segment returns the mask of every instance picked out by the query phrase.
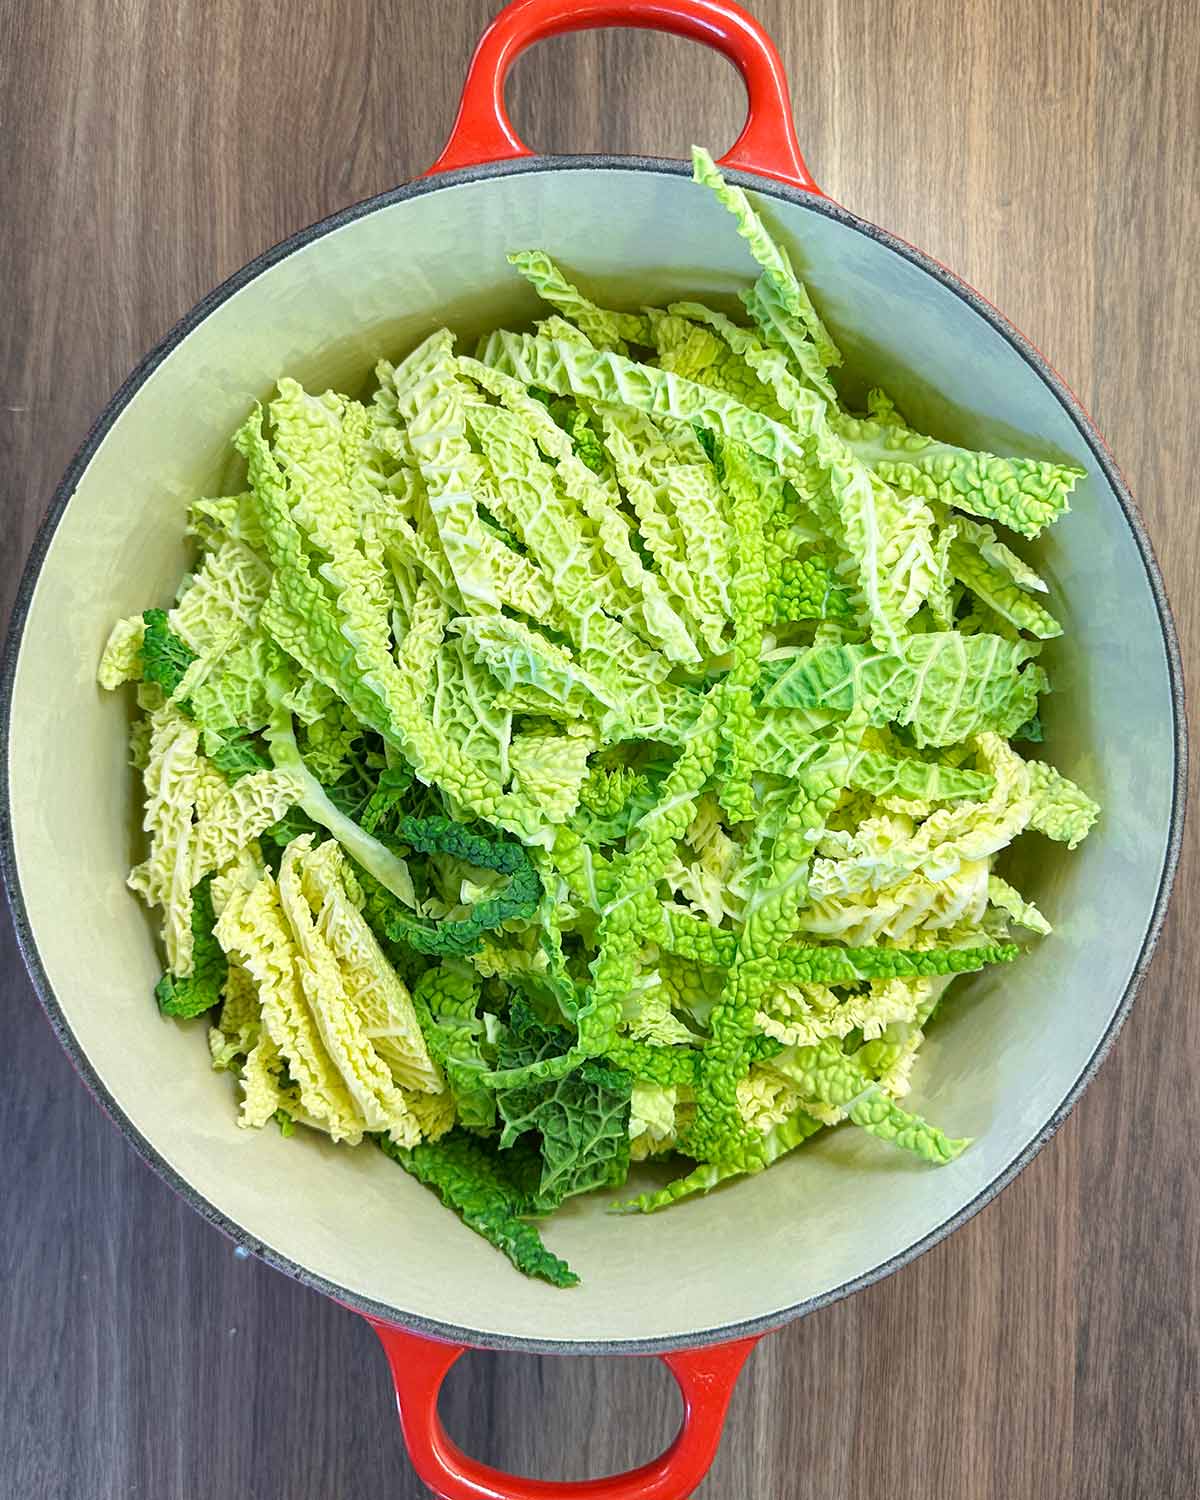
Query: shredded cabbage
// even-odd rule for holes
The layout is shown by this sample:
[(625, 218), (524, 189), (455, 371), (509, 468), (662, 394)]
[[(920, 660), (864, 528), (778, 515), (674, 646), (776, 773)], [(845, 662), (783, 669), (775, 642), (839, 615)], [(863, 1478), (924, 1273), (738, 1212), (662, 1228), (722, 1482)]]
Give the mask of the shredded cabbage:
[(370, 1138), (527, 1273), (569, 1287), (576, 1275), (543, 1245), (535, 1223), (574, 1193), (622, 1187), (647, 1156), (684, 1163), (666, 1188), (637, 1190), (620, 1207), (652, 1212), (771, 1165), (821, 1131), (845, 1125), (940, 1166), (968, 1145), (903, 1107), (922, 1039), (954, 976), (1018, 959), (1017, 941), (1049, 935), (1050, 922), (999, 870), (1005, 851), (1028, 829), (1074, 849), (1100, 814), (1090, 795), (1045, 760), (1026, 760), (1011, 742), (1040, 741), (1041, 643), (1061, 633), (1045, 582), (1016, 548), (1065, 513), (1080, 471), (1056, 462), (972, 452), (913, 430), (880, 391), (852, 412), (837, 392), (838, 343), (752, 202), (697, 149), (694, 175), (728, 210), (758, 269), (740, 296), (750, 324), (695, 300), (624, 310), (604, 308), (538, 248), (509, 257), (550, 308), (532, 331), (495, 329), (469, 358), (441, 328), (397, 364), (381, 363), (369, 403), (286, 379), (233, 437), (247, 476), (237, 493), (194, 500), (185, 520), (200, 553), (172, 604), (116, 622), (97, 669), (103, 687), (136, 686), (132, 757), (144, 778), (147, 849), (128, 882), (160, 916), (166, 970), (155, 991), (164, 1015), (206, 1018), (211, 1065), (237, 1081), (242, 1126), (314, 1129), (348, 1145)]

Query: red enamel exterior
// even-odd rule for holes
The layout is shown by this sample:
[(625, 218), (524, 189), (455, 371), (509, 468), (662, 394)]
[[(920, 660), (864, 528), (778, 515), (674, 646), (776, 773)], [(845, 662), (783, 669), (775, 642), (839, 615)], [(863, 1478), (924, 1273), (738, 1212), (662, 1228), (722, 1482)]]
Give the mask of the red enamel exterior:
[(700, 1485), (716, 1454), (733, 1385), (757, 1339), (749, 1338), (698, 1350), (676, 1351), (659, 1356), (675, 1376), (684, 1402), (684, 1417), (675, 1440), (657, 1459), (623, 1474), (579, 1482), (555, 1482), (508, 1475), (470, 1458), (447, 1436), (436, 1408), (441, 1385), (450, 1368), (465, 1351), (463, 1345), (435, 1341), (386, 1323), (371, 1320), (386, 1352), (394, 1380), (402, 1429), (412, 1463), (423, 1482), (442, 1500), (684, 1500)]
[(820, 190), (808, 170), (796, 138), (785, 71), (774, 43), (754, 18), (730, 0), (562, 0), (514, 0), (493, 21), (480, 40), (470, 64), (457, 115), (448, 143), (426, 175), (496, 161), (528, 157), (534, 154), (518, 137), (505, 108), (504, 91), (508, 71), (521, 52), (536, 42), (558, 34), (610, 26), (659, 30), (694, 40), (721, 52), (741, 73), (748, 96), (748, 120), (736, 141), (718, 165), (747, 171), (819, 194)]
[[(528, 46), (556, 34), (607, 27), (655, 29), (683, 36), (719, 51), (738, 68), (747, 90), (748, 114), (744, 129), (718, 165), (750, 172), (821, 195), (805, 164), (795, 133), (785, 72), (775, 44), (754, 18), (730, 0), (514, 0), (491, 23), (478, 44), (469, 67), (457, 115), (447, 145), (426, 175), (535, 155), (518, 137), (503, 102), (506, 78), (514, 61)], [(623, 1474), (576, 1483), (552, 1482), (504, 1474), (463, 1454), (446, 1433), (436, 1409), (442, 1381), (467, 1346), (433, 1340), (389, 1323), (369, 1319), (385, 1348), (395, 1384), (401, 1425), (411, 1460), (423, 1482), (442, 1500), (685, 1500), (701, 1483), (717, 1451), (733, 1386), (757, 1338), (660, 1355), (679, 1385), (686, 1411), (677, 1437), (656, 1460)]]

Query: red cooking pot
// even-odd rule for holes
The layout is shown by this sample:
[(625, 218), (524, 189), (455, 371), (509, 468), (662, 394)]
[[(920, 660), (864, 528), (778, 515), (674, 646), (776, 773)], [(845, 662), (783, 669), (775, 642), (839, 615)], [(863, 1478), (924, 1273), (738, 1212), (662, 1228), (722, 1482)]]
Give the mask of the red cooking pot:
[[(428, 175), (314, 226), (258, 258), (195, 308), (119, 390), (69, 469), (35, 544), (16, 607), (3, 676), (4, 868), (24, 957), (51, 1022), (82, 1075), (138, 1151), (205, 1216), (264, 1259), (369, 1317), (388, 1351), (408, 1448), (421, 1478), (447, 1500), (588, 1496), (596, 1500), (676, 1500), (694, 1491), (712, 1460), (733, 1382), (758, 1336), (899, 1268), (966, 1220), (1016, 1174), (1060, 1123), (1096, 1068), (1125, 1015), (1162, 920), (1181, 835), (1185, 746), (1178, 650), (1160, 577), (1134, 504), (1086, 413), (1043, 359), (987, 302), (932, 259), (830, 202), (811, 179), (797, 145), (782, 67), (773, 44), (747, 12), (725, 0), (518, 0), (499, 15), (477, 47), (450, 142)], [(1087, 844), (1068, 860), (1043, 847), (1022, 879), (1059, 930), (1006, 973), (972, 976), (927, 1041), (914, 1082), (914, 1105), (977, 1141), (951, 1168), (924, 1171), (833, 1131), (761, 1176), (650, 1218), (612, 1218), (602, 1199), (574, 1200), (547, 1232), (585, 1279), (568, 1293), (524, 1280), (380, 1154), (236, 1130), (228, 1077), (208, 1071), (197, 1031), (161, 1021), (147, 1000), (159, 968), (148, 924), (123, 885), (139, 804), (125, 767), (127, 720), (118, 699), (93, 689), (91, 674), (112, 620), (171, 590), (184, 569), (183, 504), (228, 482), (228, 435), (284, 371), (313, 387), (358, 388), (378, 354), (398, 355), (443, 321), (466, 335), (535, 316), (534, 294), (503, 263), (511, 249), (544, 245), (610, 305), (727, 294), (746, 284), (753, 267), (725, 215), (673, 160), (531, 156), (503, 108), (504, 77), (523, 47), (555, 33), (617, 24), (669, 30), (718, 49), (740, 69), (749, 97), (748, 124), (721, 164), (787, 244), (845, 354), (849, 397), (869, 378), (897, 393), (917, 426), (971, 447), (1069, 460), (1085, 470), (1072, 517), (1034, 549), (1067, 630), (1044, 654), (1056, 687), (1044, 716), (1055, 763), (1097, 792), (1106, 812)], [(678, 1438), (657, 1461), (624, 1475), (572, 1485), (513, 1478), (474, 1462), (448, 1440), (435, 1409), (445, 1371), (467, 1347), (660, 1355), (677, 1378), (687, 1408)]]

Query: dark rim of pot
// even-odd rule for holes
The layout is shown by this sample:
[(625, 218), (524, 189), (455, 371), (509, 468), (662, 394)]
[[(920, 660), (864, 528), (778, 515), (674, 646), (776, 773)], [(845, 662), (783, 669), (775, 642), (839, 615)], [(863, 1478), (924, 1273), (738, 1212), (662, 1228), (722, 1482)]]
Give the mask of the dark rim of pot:
[(0, 868), (9, 897), (19, 946), (39, 999), (58, 1038), (84, 1081), (131, 1145), (188, 1204), (233, 1241), (304, 1284), (368, 1316), (432, 1336), (477, 1347), (560, 1354), (647, 1354), (759, 1335), (861, 1289), (907, 1265), (970, 1219), (1016, 1177), (1053, 1135), (1099, 1067), (1126, 1018), (1160, 932), (1180, 852), (1185, 802), (1187, 743), (1183, 677), (1177, 637), (1158, 564), (1137, 506), (1100, 436), (1075, 397), (1037, 349), (985, 299), (946, 268), (897, 237), (854, 216), (831, 200), (749, 173), (727, 172), (729, 180), (840, 223), (903, 257), (950, 290), (994, 328), (1036, 372), (1078, 430), (1119, 503), (1140, 556), (1157, 611), (1172, 690), (1175, 764), (1168, 843), (1152, 914), (1134, 969), (1115, 1013), (1087, 1063), (1049, 1119), (1013, 1161), (965, 1206), (906, 1249), (861, 1275), (809, 1300), (751, 1319), (667, 1337), (611, 1340), (564, 1340), (497, 1335), (411, 1314), (359, 1295), (311, 1271), (246, 1232), (179, 1175), (129, 1119), (98, 1076), (74, 1036), (41, 963), (25, 907), (16, 862), (9, 796), (8, 752), (14, 680), (25, 621), (47, 549), (83, 473), (118, 416), (157, 367), (206, 317), (250, 281), (312, 242), (378, 209), (470, 183), (524, 173), (612, 170), (690, 175), (688, 163), (668, 159), (585, 155), (492, 163), (421, 179), (355, 204), (297, 233), (257, 256), (194, 306), (137, 366), (106, 406), (69, 465), (34, 540), (14, 605), (0, 673)]

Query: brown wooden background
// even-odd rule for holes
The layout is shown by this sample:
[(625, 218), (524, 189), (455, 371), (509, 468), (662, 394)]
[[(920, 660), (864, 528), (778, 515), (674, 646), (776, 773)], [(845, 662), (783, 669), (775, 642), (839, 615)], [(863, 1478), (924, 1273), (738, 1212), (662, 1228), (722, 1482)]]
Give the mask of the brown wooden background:
[[(1195, 850), (1188, 847), (1166, 937), (1116, 1052), (1056, 1140), (997, 1203), (912, 1268), (766, 1341), (734, 1397), (726, 1443), (703, 1493), (710, 1500), (874, 1500), (1191, 1499), (1200, 1493), (1200, 985), (1191, 938), (1200, 919)], [(0, 0), (0, 578), (6, 611), (30, 540), (58, 476), (106, 398), (145, 349), (209, 288), (281, 236), (426, 167), (443, 141), (471, 47), (495, 0)], [(788, 62), (802, 143), (817, 179), (832, 196), (953, 265), (1034, 338), (1092, 411), (1142, 501), (1175, 604), (1186, 656), (1199, 641), (1200, 9), (1184, 0), (755, 0)], [(422, 1493), (404, 1458), (381, 1357), (365, 1324), (229, 1248), (136, 1160), (86, 1096), (42, 1020), (6, 925), (0, 939), (0, 1492), (26, 1500), (394, 1500)], [(519, 64), (510, 93), (515, 120), (537, 148), (684, 154), (692, 139), (722, 150), (741, 124), (741, 88), (717, 57), (658, 35), (604, 33), (547, 43)], [(548, 1477), (584, 1477), (651, 1456), (674, 1425), (673, 1387), (655, 1362), (474, 1356), (458, 1369), (443, 1402), (450, 1430), (476, 1455)]]

